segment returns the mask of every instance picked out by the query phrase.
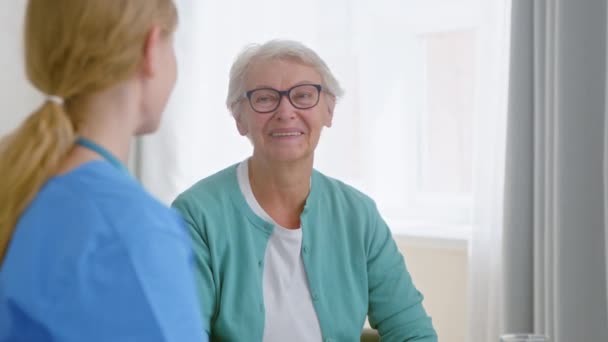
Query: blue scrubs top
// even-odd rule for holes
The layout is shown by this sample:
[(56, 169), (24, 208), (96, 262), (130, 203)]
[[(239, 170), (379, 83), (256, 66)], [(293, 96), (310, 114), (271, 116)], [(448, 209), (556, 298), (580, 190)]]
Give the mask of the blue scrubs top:
[(202, 325), (193, 270), (194, 265), (190, 239), (178, 215), (153, 198), (130, 176), (105, 161), (93, 161), (82, 165), (66, 174), (52, 178), (46, 183), (19, 220), (0, 271), (0, 341), (64, 341), (68, 342), (125, 341), (173, 341), (177, 342), (208, 341)]

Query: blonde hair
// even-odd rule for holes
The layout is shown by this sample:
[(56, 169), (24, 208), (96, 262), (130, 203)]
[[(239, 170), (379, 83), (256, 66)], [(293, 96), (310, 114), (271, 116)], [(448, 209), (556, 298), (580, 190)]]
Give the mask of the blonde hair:
[(65, 99), (65, 103), (48, 100), (27, 118), (19, 128), (0, 141), (0, 265), (5, 255), (12, 235), (19, 218), (45, 182), (56, 172), (59, 165), (73, 146), (83, 113), (78, 113), (74, 108), (88, 96), (127, 79), (133, 75), (141, 62), (146, 37), (154, 25), (159, 26), (164, 33), (169, 34), (174, 31), (177, 23), (177, 13), (173, 0), (28, 0), (25, 21), (25, 55), (27, 76), (31, 83), (43, 93)]
[(238, 104), (246, 90), (245, 87), (247, 73), (252, 64), (259, 61), (282, 60), (293, 60), (313, 67), (321, 76), (323, 85), (327, 92), (337, 98), (342, 97), (344, 92), (339, 83), (327, 65), (314, 50), (297, 41), (276, 39), (278, 40), (271, 40), (263, 44), (252, 44), (245, 47), (239, 54), (235, 60), (230, 70), (228, 93), (226, 100), (226, 105), (235, 118), (238, 114)]

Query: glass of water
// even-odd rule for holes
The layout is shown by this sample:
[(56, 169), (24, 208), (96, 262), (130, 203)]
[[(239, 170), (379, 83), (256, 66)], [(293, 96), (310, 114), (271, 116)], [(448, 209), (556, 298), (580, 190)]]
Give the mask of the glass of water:
[(505, 334), (507, 335), (502, 335), (500, 338), (500, 342), (549, 342), (549, 338), (545, 335), (535, 334)]

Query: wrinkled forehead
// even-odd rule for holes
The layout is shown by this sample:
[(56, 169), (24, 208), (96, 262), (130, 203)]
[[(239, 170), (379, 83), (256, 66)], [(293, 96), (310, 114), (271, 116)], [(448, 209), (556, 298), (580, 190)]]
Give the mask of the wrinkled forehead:
[(270, 87), (283, 90), (297, 84), (308, 83), (322, 84), (322, 77), (316, 68), (299, 60), (291, 58), (283, 58), (281, 59), (269, 59), (252, 61), (245, 75), (245, 85), (247, 89), (252, 89), (262, 87)]

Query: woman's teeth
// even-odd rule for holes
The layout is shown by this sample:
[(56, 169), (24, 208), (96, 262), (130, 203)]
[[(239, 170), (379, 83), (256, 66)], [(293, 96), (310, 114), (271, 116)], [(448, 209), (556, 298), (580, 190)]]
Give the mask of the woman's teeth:
[(298, 136), (303, 134), (300, 132), (289, 132), (287, 133), (271, 133), (271, 136), (276, 137), (294, 136)]

